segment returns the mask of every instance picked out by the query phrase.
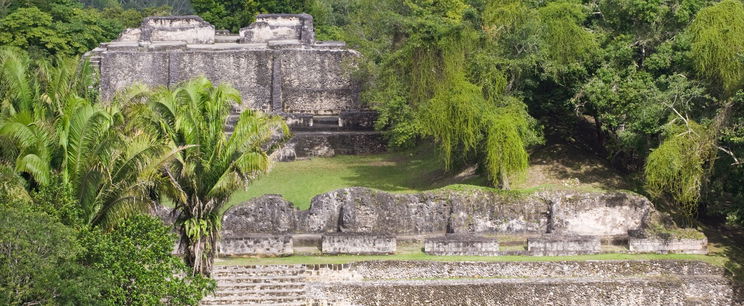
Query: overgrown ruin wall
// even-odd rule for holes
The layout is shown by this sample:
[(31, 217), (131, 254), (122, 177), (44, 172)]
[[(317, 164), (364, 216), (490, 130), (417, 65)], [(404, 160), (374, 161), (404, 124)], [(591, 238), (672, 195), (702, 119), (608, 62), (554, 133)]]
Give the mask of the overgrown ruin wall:
[(315, 42), (311, 16), (306, 14), (294, 15), (270, 15), (259, 15), (255, 24), (241, 30), (241, 37), (229, 38), (215, 36), (214, 27), (197, 16), (151, 17), (145, 19), (139, 28), (126, 30), (117, 41), (103, 44), (88, 54), (92, 64), (99, 69), (101, 76), (100, 88), (103, 100), (111, 100), (116, 92), (138, 83), (150, 86), (165, 86), (172, 87), (184, 81), (203, 75), (215, 83), (229, 83), (239, 90), (244, 100), (243, 108), (248, 107), (274, 113), (339, 114), (344, 111), (357, 111), (362, 109), (358, 97), (358, 90), (349, 73), (359, 55), (356, 51), (348, 49), (341, 42)]
[[(571, 235), (580, 235), (591, 231), (591, 235), (602, 236), (627, 235), (628, 231), (640, 229), (645, 215), (652, 210), (652, 205), (645, 197), (625, 192), (597, 192), (551, 191), (538, 192), (530, 195), (521, 195), (476, 189), (459, 191), (451, 190), (442, 190), (409, 194), (394, 194), (366, 188), (355, 187), (341, 189), (316, 196), (312, 201), (310, 209), (304, 211), (296, 209), (293, 205), (278, 195), (266, 195), (230, 208), (223, 217), (223, 230), (226, 235), (246, 235), (252, 233), (326, 233), (337, 232), (382, 233), (402, 235), (458, 233), (513, 233), (538, 234), (549, 233)], [(571, 222), (581, 215), (589, 220), (615, 220), (615, 222), (587, 222), (586, 226)]]

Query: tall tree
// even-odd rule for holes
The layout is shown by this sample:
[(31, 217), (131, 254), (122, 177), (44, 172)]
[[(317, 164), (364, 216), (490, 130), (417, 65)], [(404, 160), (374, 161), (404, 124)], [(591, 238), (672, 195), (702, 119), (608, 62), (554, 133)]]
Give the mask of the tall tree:
[(134, 127), (124, 131), (124, 114), (116, 104), (105, 106), (82, 97), (89, 94), (89, 79), (93, 75), (85, 65), (79, 70), (77, 60), (61, 59), (52, 64), (41, 61), (35, 64), (36, 69), (30, 69), (29, 58), (13, 51), (0, 51), (0, 67), (4, 68), (0, 74), (13, 77), (7, 79), (2, 95), (7, 100), (0, 110), (0, 137), (8, 147), (13, 148), (8, 161), (14, 164), (16, 172), (28, 175), (33, 185), (59, 184), (69, 188), (83, 211), (88, 224), (111, 226), (119, 219), (144, 210), (152, 202), (147, 198), (148, 190), (159, 176), (160, 167), (171, 159), (179, 148), (172, 148)]
[(268, 170), (269, 162), (267, 151), (273, 149), (276, 134), (289, 135), (289, 129), (280, 117), (272, 117), (248, 110), (242, 112), (232, 134), (228, 136), (224, 133), (224, 127), (234, 104), (242, 101), (238, 91), (227, 85), (214, 86), (206, 78), (199, 78), (181, 85), (174, 90), (162, 89), (153, 93), (148, 104), (152, 114), (143, 119), (150, 123), (153, 130), (174, 147), (187, 146), (185, 150), (178, 151), (176, 159), (164, 169), (168, 182), (161, 185), (161, 191), (175, 202), (183, 241), (187, 245), (186, 258), (195, 273), (210, 274), (216, 253), (216, 244), (220, 228), (222, 209), (233, 192), (248, 185), (258, 175)]
[(258, 10), (258, 3), (254, 0), (192, 0), (193, 9), (196, 13), (219, 29), (227, 29), (237, 34), (240, 28), (248, 26), (254, 20)]
[(646, 178), (649, 189), (658, 194), (669, 194), (681, 205), (690, 220), (697, 214), (697, 203), (710, 173), (707, 169), (712, 166), (718, 151), (733, 154), (729, 149), (719, 146), (720, 133), (728, 124), (735, 101), (734, 94), (744, 88), (744, 61), (740, 58), (744, 49), (744, 4), (736, 0), (726, 0), (701, 10), (689, 28), (692, 44), (690, 55), (694, 63), (695, 70), (708, 81), (721, 102), (717, 107), (717, 113), (710, 123), (703, 127), (675, 109), (676, 117), (672, 124), (676, 126), (662, 144), (650, 154), (646, 167)]

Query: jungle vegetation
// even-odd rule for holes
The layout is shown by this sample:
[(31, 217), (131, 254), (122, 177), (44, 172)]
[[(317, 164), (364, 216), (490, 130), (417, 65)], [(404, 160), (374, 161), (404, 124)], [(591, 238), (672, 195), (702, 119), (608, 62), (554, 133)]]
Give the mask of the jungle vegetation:
[[(352, 76), (363, 85), (362, 100), (381, 114), (377, 124), (393, 148), (410, 148), (427, 141), (435, 144), (443, 168), (453, 170), (473, 166), (496, 187), (508, 189), (529, 165), (528, 148), (549, 141), (569, 142), (601, 157), (639, 184), (639, 191), (677, 212), (690, 225), (710, 217), (744, 225), (744, 5), (741, 0), (403, 0), (82, 0), (0, 0), (0, 220), (0, 304), (194, 304), (215, 285), (204, 277), (212, 265), (220, 214), (230, 195), (266, 172), (271, 144), (287, 134), (286, 126), (277, 118), (250, 111), (242, 113), (234, 134), (225, 135), (221, 129), (232, 103), (241, 103), (234, 89), (199, 78), (172, 89), (134, 87), (117, 95), (113, 101), (99, 101), (94, 75), (78, 57), (99, 44), (116, 38), (124, 28), (137, 26), (145, 16), (196, 13), (219, 28), (235, 31), (251, 22), (258, 13), (311, 13), (314, 17), (318, 40), (343, 40), (364, 55)], [(175, 203), (176, 225), (186, 247), (185, 262), (170, 255), (176, 237), (158, 220), (143, 214), (166, 196)]]

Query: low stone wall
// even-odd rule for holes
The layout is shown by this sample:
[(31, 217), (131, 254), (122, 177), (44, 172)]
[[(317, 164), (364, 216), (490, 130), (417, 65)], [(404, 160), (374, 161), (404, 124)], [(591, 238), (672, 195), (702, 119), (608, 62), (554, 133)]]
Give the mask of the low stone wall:
[(257, 234), (236, 238), (224, 238), (219, 241), (218, 252), (219, 256), (256, 256), (265, 257), (288, 256), (293, 254), (293, 244), (292, 237), (287, 235), (271, 235)]
[(426, 239), (424, 246), (424, 253), (432, 255), (457, 255), (480, 256), (495, 256), (499, 255), (499, 242), (494, 238), (489, 238), (473, 236), (450, 235), (446, 236)]
[(396, 238), (393, 236), (379, 234), (375, 235), (362, 233), (331, 233), (323, 235), (321, 248), (322, 254), (333, 255), (343, 254), (364, 255), (376, 255), (393, 254), (396, 250)]
[(381, 133), (373, 131), (324, 131), (320, 132), (295, 132), (293, 137), (285, 146), (293, 152), (285, 152), (286, 157), (284, 161), (296, 158), (317, 157), (331, 157), (337, 155), (346, 155), (363, 154), (380, 153), (386, 150), (385, 142)]
[(550, 206), (551, 217), (548, 232), (555, 234), (584, 235), (627, 235), (628, 231), (642, 228), (643, 219), (653, 208), (652, 204), (642, 196), (621, 192), (597, 193), (568, 193), (561, 197), (556, 197), (549, 194), (542, 196)]
[[(542, 234), (549, 232), (565, 235), (590, 234), (599, 236), (623, 234), (641, 228), (646, 212), (653, 209), (651, 203), (642, 196), (621, 192), (544, 191), (529, 195), (518, 195), (481, 189), (463, 190), (439, 190), (410, 194), (395, 194), (366, 188), (352, 187), (321, 194), (312, 199), (310, 209), (303, 211), (293, 208), (290, 203), (278, 196), (267, 196), (255, 199), (229, 209), (225, 214), (223, 221), (225, 231), (240, 233), (273, 233), (277, 232), (302, 233), (349, 232), (382, 233), (400, 235), (463, 233)], [(580, 217), (595, 220), (582, 227), (579, 221)]]
[(708, 254), (707, 246), (708, 242), (706, 238), (700, 239), (672, 238), (667, 239), (659, 238), (643, 238), (629, 237), (629, 248), (631, 252), (638, 253), (658, 253), (663, 254), (670, 253), (693, 254)]
[(598, 236), (561, 236), (547, 235), (537, 238), (528, 238), (528, 254), (535, 256), (562, 256), (588, 254), (598, 254), (601, 250), (601, 242)]

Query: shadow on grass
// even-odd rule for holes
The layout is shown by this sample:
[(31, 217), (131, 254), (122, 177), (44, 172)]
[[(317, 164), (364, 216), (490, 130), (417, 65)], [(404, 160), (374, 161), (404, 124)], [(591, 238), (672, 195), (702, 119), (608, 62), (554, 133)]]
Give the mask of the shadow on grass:
[(342, 178), (353, 186), (367, 187), (392, 192), (411, 192), (435, 189), (446, 185), (460, 183), (481, 185), (485, 183), (475, 172), (464, 175), (459, 175), (462, 170), (443, 171), (442, 163), (437, 155), (434, 147), (426, 145), (409, 151), (394, 153), (375, 163), (362, 163), (349, 166), (353, 175)]
[(744, 285), (744, 228), (725, 225), (708, 225), (702, 228), (709, 241), (711, 255), (725, 256), (729, 259), (724, 265), (724, 267), (732, 277), (736, 281), (741, 285)]

